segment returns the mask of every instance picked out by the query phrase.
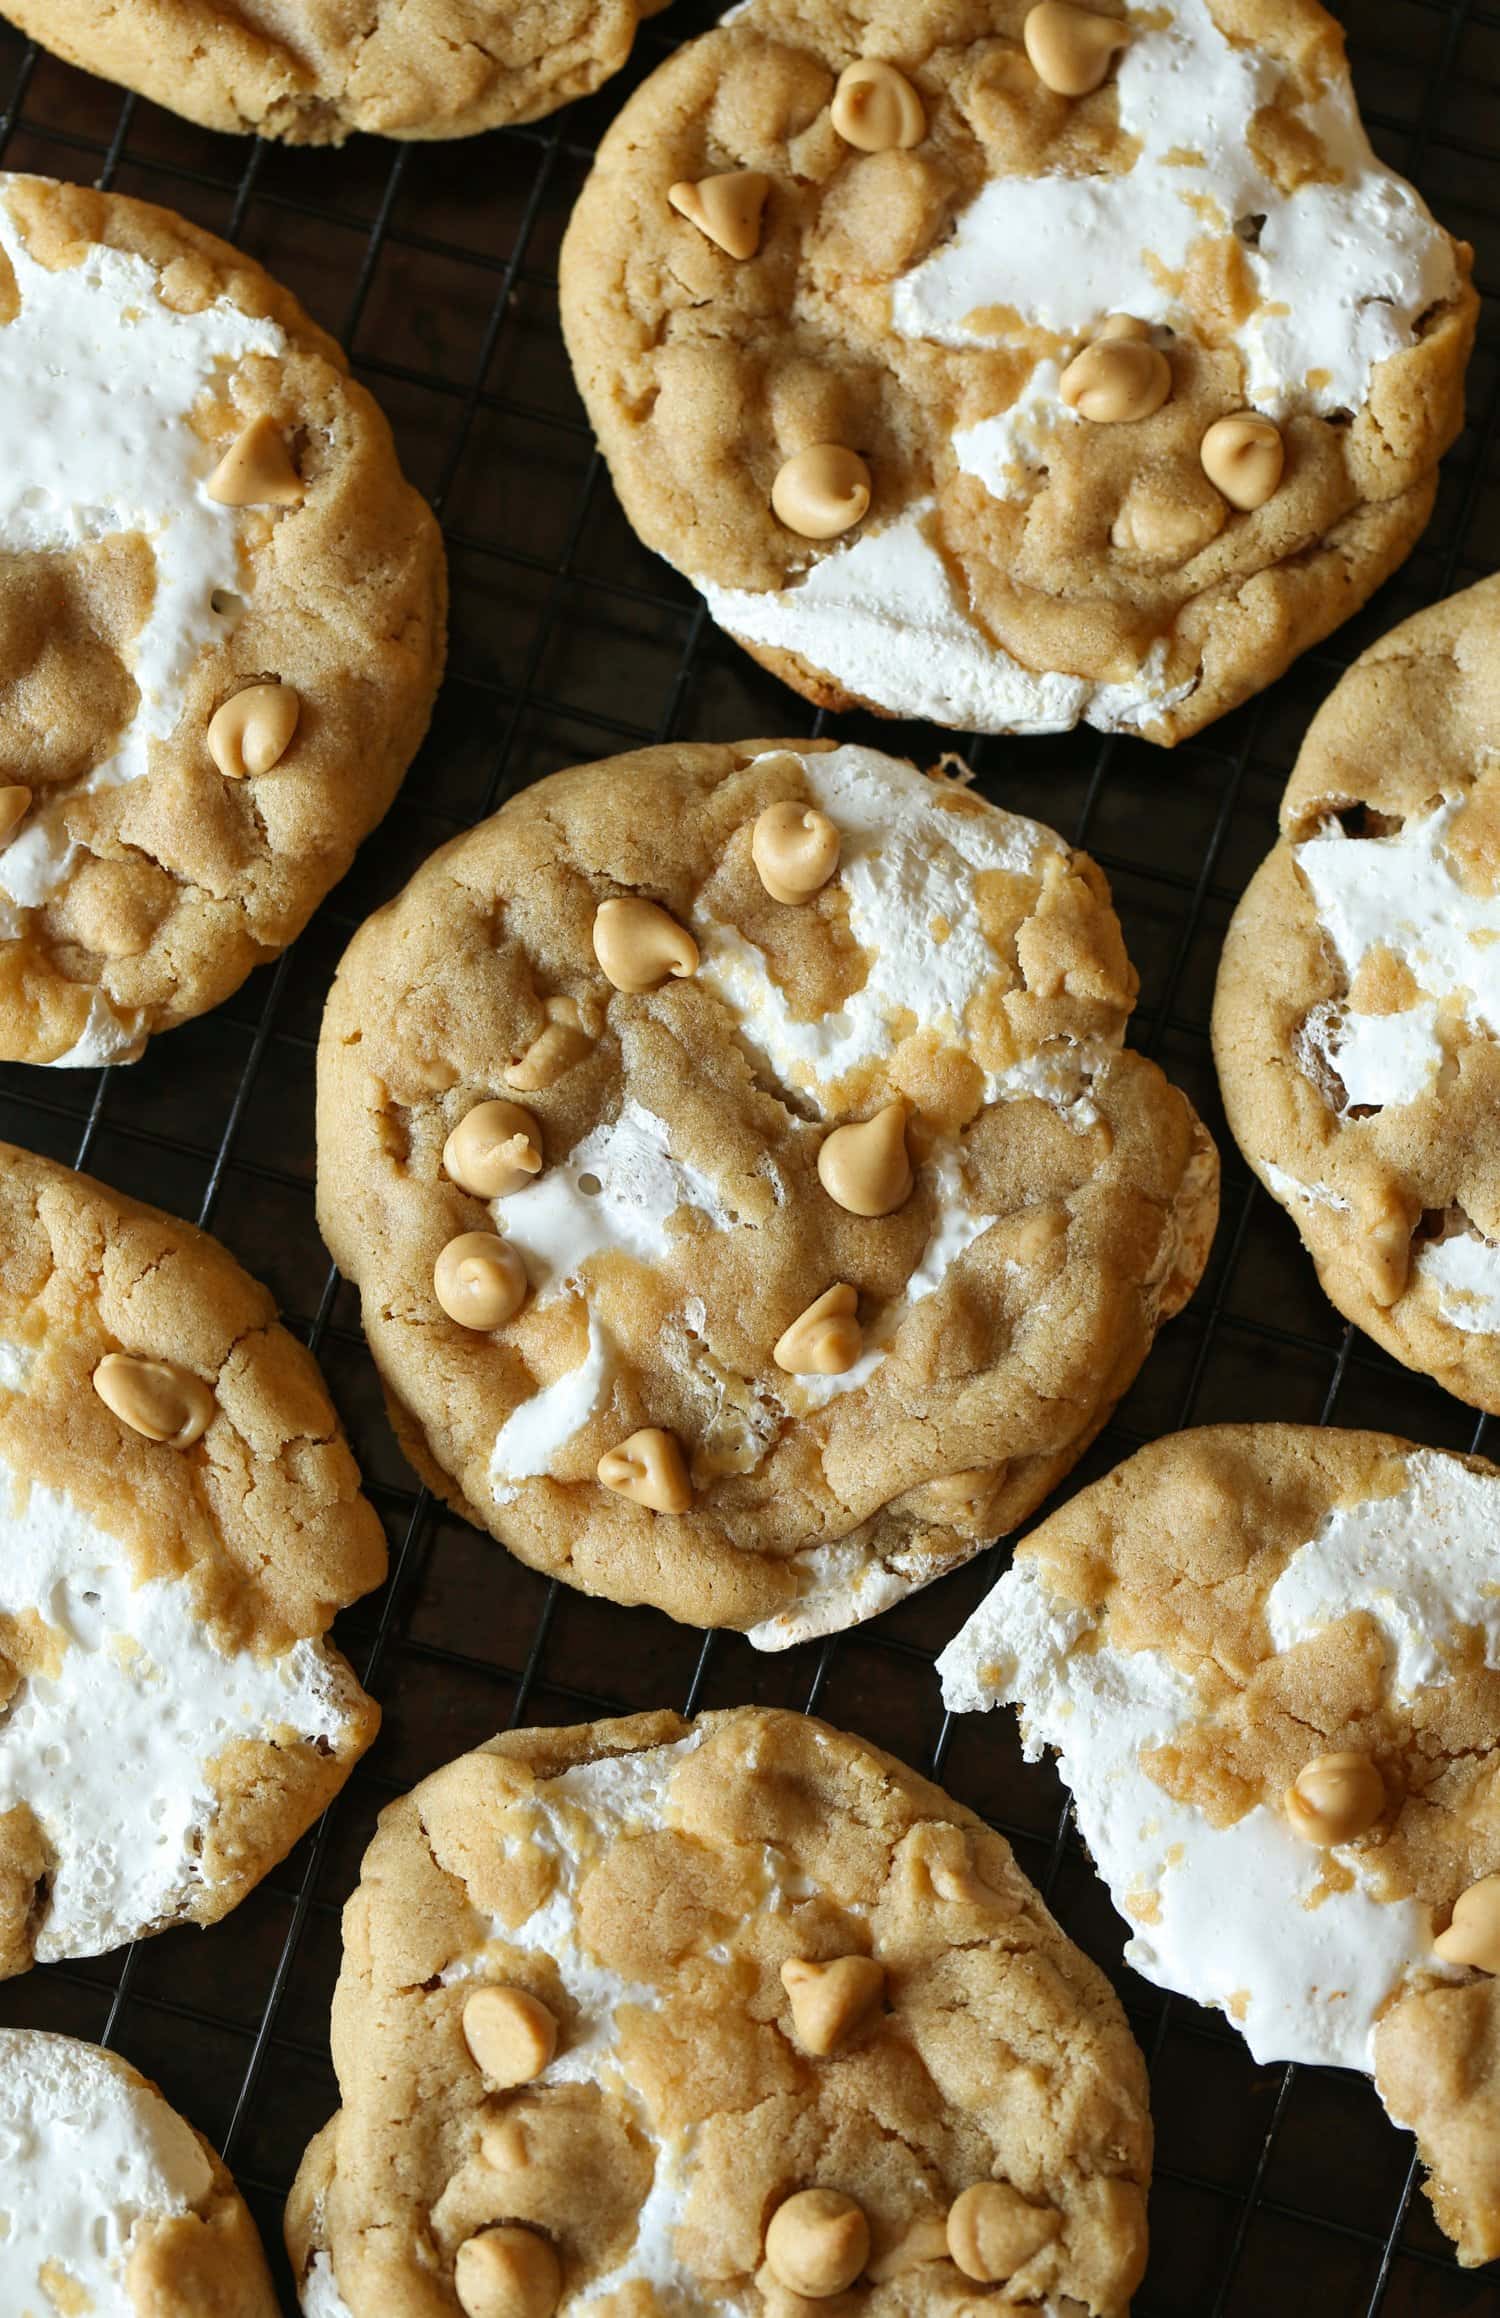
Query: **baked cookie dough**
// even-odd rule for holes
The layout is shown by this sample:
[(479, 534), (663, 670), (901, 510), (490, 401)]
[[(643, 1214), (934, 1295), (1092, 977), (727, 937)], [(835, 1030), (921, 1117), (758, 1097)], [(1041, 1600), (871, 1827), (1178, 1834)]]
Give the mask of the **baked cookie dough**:
[(4, 15), (68, 62), (111, 79), (213, 130), (254, 134), (297, 144), (338, 145), (356, 130), (405, 139), (450, 138), (540, 117), (595, 89), (626, 62), (639, 20), (656, 13), (666, 0), (297, 0), (241, 0), (230, 10), (211, 0), (4, 0)]
[(1027, 1755), (1056, 1748), (1085, 1842), (1133, 1932), (1125, 1956), (1148, 1979), (1227, 2012), (1259, 2061), (1328, 2062), (1372, 2073), (1390, 2115), (1416, 2130), (1437, 2215), (1467, 2265), (1500, 2256), (1500, 1809), (1500, 1469), (1382, 1435), (1270, 1425), (1208, 1428), (1154, 1443), (1032, 1531), (998, 1586), (938, 1661), (947, 1705), (960, 1712), (1018, 1703)]
[(1476, 310), (1467, 251), (1436, 226), (1419, 197), (1373, 157), (1358, 118), (1337, 27), (1315, 0), (1168, 0), (1154, 8), (1029, 6), (1028, 0), (867, 0), (859, 8), (754, 0), (653, 74), (605, 137), (562, 253), (563, 318), (578, 380), (627, 513), (644, 540), (695, 581), (721, 627), (810, 699), (988, 731), (1134, 730), (1168, 744), (1254, 693), (1356, 609), (1406, 554), (1429, 518), (1438, 459), (1457, 433)]
[(1500, 1412), (1500, 743), (1500, 579), (1491, 579), (1405, 622), (1365, 653), (1343, 677), (1310, 728), (1280, 809), (1280, 839), (1241, 900), (1226, 941), (1215, 1002), (1214, 1043), (1229, 1122), (1251, 1168), (1296, 1222), (1333, 1304), (1396, 1357), (1480, 1408)]
[(1020, 1521), (1079, 1456), (1203, 1271), (1217, 1213), (1217, 1157), (1192, 1109), (1152, 1064), (1121, 1046), (1137, 987), (1101, 872), (1049, 830), (990, 805), (960, 783), (854, 746), (753, 743), (652, 748), (547, 778), (439, 852), (350, 945), (327, 1004), (319, 1052), (319, 1216), (331, 1250), (353, 1283), (403, 1446), (428, 1484), (529, 1563), (578, 1587), (782, 1647), (870, 1616)]
[(425, 728), (443, 657), (445, 577), (434, 518), (401, 477), (388, 426), (333, 344), (253, 262), (171, 213), (119, 196), (0, 173), (0, 393), (9, 444), (0, 474), (0, 1059), (84, 1065), (135, 1059), (151, 1035), (210, 1009), (294, 938), (388, 806)]
[(385, 1542), (312, 1357), (276, 1323), (271, 1298), (206, 1234), (62, 1167), (0, 1144), (0, 1912), (0, 1978), (39, 1962), (94, 1955), (171, 1924), (216, 1922), (280, 1860), (338, 1790), (376, 1732), (378, 1711), (324, 1635), (334, 1613), (381, 1581)]
[(996, 1832), (887, 1753), (792, 1712), (737, 1709), (685, 1721), (669, 1713), (507, 1735), (445, 1767), (384, 1812), (346, 1916), (332, 2037), (343, 2107), (309, 2148), (288, 2206), (288, 2241), (308, 2318), (436, 2318), (443, 2312), (734, 2312), (796, 2318), (811, 2298), (880, 2318), (915, 2318), (984, 2308), (1123, 2318), (1144, 2265), (1150, 2140), (1145, 2069), (1108, 1981), (1061, 1933)]
[(227, 2170), (210, 2145), (170, 2107), (158, 2089), (114, 2053), (68, 2037), (30, 2030), (0, 2029), (0, 2305), (13, 2318), (73, 2318), (267, 2318), (277, 2318), (278, 2306), (255, 2227)]

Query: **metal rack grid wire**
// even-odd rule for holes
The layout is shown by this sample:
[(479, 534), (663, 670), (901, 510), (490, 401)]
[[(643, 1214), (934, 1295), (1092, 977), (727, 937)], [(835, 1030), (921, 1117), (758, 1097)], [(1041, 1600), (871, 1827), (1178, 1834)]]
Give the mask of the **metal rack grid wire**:
[[(2, 2017), (103, 2040), (144, 2068), (226, 2153), (261, 2224), (291, 2314), (279, 2209), (302, 2148), (336, 2103), (326, 2035), (343, 1903), (379, 1808), (418, 1777), (499, 1727), (659, 1706), (773, 1702), (816, 1710), (923, 1765), (1003, 1830), (1069, 1932), (1113, 1974), (1151, 2066), (1158, 2135), (1152, 2259), (1137, 2318), (1459, 2317), (1496, 2308), (1493, 2278), (1459, 2271), (1419, 2195), (1412, 2152), (1362, 2080), (1339, 2072), (1255, 2065), (1226, 2023), (1137, 1979), (1051, 1769), (1023, 1766), (1011, 1718), (945, 1719), (930, 1661), (1003, 1566), (1004, 1547), (857, 1632), (778, 1657), (569, 1593), (525, 1570), (418, 1489), (391, 1439), (351, 1293), (330, 1270), (313, 1222), (312, 1064), (320, 1006), (342, 944), (436, 844), (548, 770), (653, 739), (807, 733), (827, 726), (711, 629), (690, 589), (636, 544), (618, 510), (568, 375), (555, 313), (557, 244), (598, 134), (642, 75), (716, 10), (682, 0), (643, 31), (632, 66), (609, 88), (547, 122), (458, 145), (298, 153), (210, 135), (67, 68), (0, 26), (0, 165), (93, 182), (169, 205), (244, 245), (338, 334), (391, 417), (408, 472), (444, 517), (455, 586), (451, 670), (429, 739), (392, 814), (295, 948), (215, 1014), (162, 1040), (133, 1069), (73, 1075), (0, 1070), (0, 1132), (209, 1225), (269, 1284), (328, 1374), (393, 1547), (389, 1583), (341, 1622), (340, 1637), (386, 1713), (382, 1739), (323, 1822), (227, 1922), (9, 1984)], [(1266, 1418), (1382, 1425), (1436, 1445), (1485, 1449), (1490, 1427), (1336, 1320), (1287, 1221), (1251, 1182), (1223, 1127), (1206, 1036), (1217, 948), (1234, 901), (1271, 838), (1279, 795), (1310, 716), (1350, 658), (1398, 619), (1495, 567), (1500, 536), (1500, 4), (1469, 0), (1353, 0), (1345, 11), (1357, 81), (1375, 144), (1475, 246), (1485, 303), (1465, 437), (1450, 456), (1430, 533), (1365, 613), (1262, 697), (1169, 756), (1117, 736), (961, 744), (985, 792), (1086, 844), (1107, 869), (1144, 989), (1132, 1037), (1191, 1092), (1226, 1158), (1224, 1217), (1208, 1277), (1069, 1486), (1094, 1477), (1146, 1440), (1190, 1422)], [(851, 717), (835, 728), (932, 761), (948, 736)]]

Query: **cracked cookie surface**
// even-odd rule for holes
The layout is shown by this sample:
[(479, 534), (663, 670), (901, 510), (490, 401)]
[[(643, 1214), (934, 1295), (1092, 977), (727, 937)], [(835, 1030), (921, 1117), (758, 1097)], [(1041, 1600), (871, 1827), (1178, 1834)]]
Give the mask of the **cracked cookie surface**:
[[(1023, 42), (1030, 0), (755, 0), (655, 72), (604, 139), (563, 248), (562, 312), (574, 368), (626, 511), (644, 541), (695, 581), (720, 625), (807, 697), (979, 730), (1137, 729), (1161, 743), (1179, 740), (1256, 691), (1360, 605), (1409, 550), (1431, 513), (1437, 461), (1457, 433), (1476, 306), (1464, 250), (1368, 149), (1333, 20), (1311, 0), (1173, 0), (1148, 12), (1102, 0), (1098, 14), (1124, 38), (1100, 86), (1074, 99), (1043, 84)], [(1141, 342), (1094, 344), (1131, 317)], [(1112, 386), (1085, 392), (1090, 365)], [(1151, 392), (1114, 391), (1145, 373)]]
[(200, 0), (6, 0), (4, 13), (23, 30), (76, 66), (110, 78), (209, 128), (305, 144), (340, 144), (355, 130), (414, 140), (463, 136), (510, 122), (531, 121), (594, 89), (626, 62), (638, 23), (666, 0), (296, 0), (238, 0), (232, 10)]
[(52, 1162), (0, 1145), (0, 1712), (0, 1977), (39, 1962), (101, 1953), (176, 1922), (214, 1923), (280, 1860), (337, 1791), (375, 1734), (378, 1712), (324, 1635), (335, 1613), (381, 1581), (385, 1544), (314, 1360), (276, 1321), (272, 1299), (207, 1235)]
[(278, 2305), (256, 2229), (230, 2175), (209, 2143), (172, 2110), (157, 2088), (113, 2052), (67, 2037), (30, 2030), (0, 2029), (0, 2215), (0, 2298), (12, 2318), (73, 2318), (209, 2318), (276, 2318)]
[[(444, 1768), (384, 1813), (346, 1917), (332, 2035), (343, 2108), (309, 2148), (288, 2206), (288, 2240), (306, 2311), (331, 2318), (433, 2318), (462, 2306), (487, 2233), (540, 2239), (553, 2270), (537, 2311), (796, 2313), (807, 2305), (778, 2278), (771, 2217), (809, 2187), (832, 2191), (862, 2212), (869, 2237), (856, 2286), (828, 2306), (896, 2318), (973, 2309), (977, 2286), (950, 2254), (954, 2204), (981, 2183), (1027, 2234), (984, 2265), (993, 2307), (1122, 2318), (1143, 2266), (1150, 2136), (1144, 2067), (1108, 1981), (1060, 1932), (997, 1833), (889, 1755), (790, 1712), (738, 1709), (685, 1722), (670, 1713), (506, 1736)], [(555, 2032), (519, 2064), (485, 2036), (486, 2015), (521, 1996)], [(807, 2009), (833, 1966), (869, 1979), (859, 2004)]]
[(1280, 839), (1243, 896), (1227, 936), (1214, 1008), (1214, 1045), (1229, 1123), (1251, 1168), (1297, 1224), (1332, 1303), (1399, 1359), (1478, 1407), (1500, 1411), (1500, 787), (1500, 579), (1491, 579), (1406, 621), (1368, 650), (1344, 676), (1310, 727), (1280, 809)]
[[(361, 1291), (363, 1319), (403, 1445), (428, 1483), (528, 1562), (581, 1588), (781, 1647), (871, 1615), (1021, 1520), (1084, 1449), (1203, 1270), (1217, 1212), (1217, 1155), (1186, 1100), (1122, 1041), (1137, 987), (1101, 872), (1049, 830), (989, 805), (963, 786), (861, 748), (755, 743), (654, 748), (546, 778), (438, 853), (350, 945), (325, 1011), (319, 1056), (319, 1216), (335, 1260)], [(488, 1118), (508, 1140), (508, 1178), (472, 1169)], [(823, 881), (790, 903), (768, 890), (787, 876)], [(452, 1293), (466, 1263), (482, 1309)]]
[(1226, 2011), (1260, 2061), (1330, 2062), (1372, 2073), (1390, 2114), (1417, 2131), (1437, 2215), (1467, 2263), (1500, 2255), (1500, 2129), (1490, 2081), (1500, 1940), (1490, 1939), (1487, 1971), (1449, 1961), (1455, 1912), (1485, 1904), (1500, 1870), (1500, 1596), (1495, 1581), (1500, 1469), (1377, 1434), (1270, 1425), (1208, 1428), (1154, 1443), (1032, 1531), (1007, 1574), (939, 1660), (947, 1705), (961, 1711), (1017, 1703), (1028, 1755), (1056, 1748), (1086, 1842), (1132, 1932), (1126, 1959), (1149, 1979)]
[(445, 570), (434, 518), (401, 476), (388, 425), (333, 343), (255, 263), (166, 210), (38, 178), (0, 174), (0, 382), (11, 427), (0, 505), (0, 1058), (79, 1065), (134, 1059), (150, 1036), (215, 1006), (293, 939), (385, 812), (425, 729), (444, 654)]

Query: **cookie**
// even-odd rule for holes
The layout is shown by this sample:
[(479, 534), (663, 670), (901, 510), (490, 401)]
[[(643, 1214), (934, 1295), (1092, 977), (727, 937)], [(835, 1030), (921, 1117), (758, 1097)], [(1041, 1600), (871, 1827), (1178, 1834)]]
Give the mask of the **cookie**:
[(324, 1634), (335, 1612), (381, 1581), (385, 1542), (312, 1357), (276, 1323), (271, 1298), (206, 1234), (60, 1166), (0, 1145), (0, 1840), (0, 1977), (40, 1962), (98, 1954), (170, 1924), (216, 1922), (281, 1858), (333, 1797), (375, 1734), (378, 1712)]
[(65, 0), (5, 0), (4, 13), (22, 30), (74, 65), (113, 80), (208, 128), (312, 145), (339, 145), (355, 130), (404, 139), (450, 138), (538, 118), (595, 89), (626, 62), (639, 21), (665, 5), (665, 0), (302, 0), (291, 14), (273, 0), (242, 0), (231, 10), (206, 0)]
[(150, 1036), (215, 1006), (295, 937), (387, 808), (425, 728), (443, 657), (445, 585), (441, 545), (431, 513), (402, 479), (388, 426), (332, 341), (253, 262), (171, 213), (122, 197), (0, 173), (0, 386), (10, 443), (0, 483), (0, 1060), (87, 1065), (135, 1059)]
[(1500, 609), (1500, 579), (1491, 579), (1406, 621), (1364, 654), (1344, 676), (1311, 726), (1281, 805), (1279, 841), (1242, 899), (1226, 940), (1214, 1010), (1214, 1044), (1229, 1122), (1251, 1168), (1297, 1224), (1332, 1303), (1397, 1358), (1478, 1407), (1500, 1412)]
[(581, 1588), (781, 1647), (864, 1618), (955, 1565), (1026, 1514), (1080, 1454), (1202, 1272), (1217, 1213), (1217, 1155), (1187, 1102), (1122, 1041), (1137, 987), (1101, 872), (1050, 831), (872, 750), (809, 743), (658, 747), (549, 777), (436, 854), (350, 944), (326, 1008), (319, 1053), (319, 1217), (336, 1262), (361, 1291), (364, 1323), (405, 1451), (429, 1485), (532, 1565)]
[(0, 2028), (0, 2305), (15, 2318), (52, 2318), (52, 2313), (90, 2313), (96, 2318), (276, 2318), (278, 2306), (255, 2227), (226, 2168), (208, 2143), (171, 2108), (157, 2088), (114, 2053), (72, 2037)]
[(1246, 699), (1356, 609), (1408, 552), (1430, 515), (1439, 457), (1457, 434), (1476, 309), (1467, 251), (1436, 226), (1419, 197), (1373, 157), (1359, 121), (1336, 24), (1314, 0), (1177, 0), (1128, 14), (1118, 0), (1088, 11), (1016, 0), (869, 0), (857, 10), (799, 0), (752, 0), (653, 74), (606, 135), (562, 252), (562, 312), (576, 374), (626, 512), (644, 541), (694, 580), (719, 625), (808, 698), (985, 731), (1130, 730), (1170, 744)]
[(1500, 2114), (1494, 2089), (1500, 1942), (1500, 1595), (1495, 1582), (1500, 1469), (1374, 1433), (1266, 1425), (1209, 1428), (1154, 1443), (1042, 1524), (939, 1662), (946, 1703), (958, 1712), (1018, 1703), (1027, 1755), (1056, 1748), (1084, 1838), (1132, 1932), (1125, 1957), (1146, 1978), (1227, 2012), (1259, 2061), (1327, 2062), (1372, 2073), (1390, 2114), (1417, 2130), (1437, 2214), (1466, 2264), (1500, 2256)]
[(1112, 1989), (1055, 1924), (997, 1833), (893, 1757), (798, 1714), (744, 1708), (684, 1721), (669, 1713), (505, 1736), (445, 1767), (384, 1812), (346, 1916), (332, 2037), (343, 2107), (309, 2149), (288, 2205), (288, 2242), (309, 2318), (426, 2318), (439, 2312), (740, 2311), (785, 2318), (854, 2284), (868, 2318), (973, 2310), (977, 2284), (1009, 2287), (992, 2305), (1122, 2318), (1143, 2267), (1150, 2138), (1145, 2071)]

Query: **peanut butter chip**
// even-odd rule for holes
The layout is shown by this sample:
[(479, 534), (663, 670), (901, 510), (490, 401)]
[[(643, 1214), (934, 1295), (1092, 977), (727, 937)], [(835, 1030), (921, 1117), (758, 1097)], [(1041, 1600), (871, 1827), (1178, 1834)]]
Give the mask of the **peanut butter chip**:
[(262, 505), (291, 506), (300, 504), (306, 494), (277, 425), (266, 415), (249, 422), (203, 486), (208, 496), (220, 504), (238, 508)]
[(882, 1108), (873, 1118), (834, 1130), (821, 1144), (817, 1162), (819, 1178), (827, 1194), (846, 1211), (868, 1218), (887, 1216), (903, 1205), (913, 1189), (913, 1175), (906, 1143), (904, 1105), (895, 1100)]
[(856, 1316), (858, 1298), (855, 1288), (841, 1282), (828, 1289), (794, 1321), (778, 1340), (772, 1353), (776, 1364), (789, 1374), (842, 1375), (855, 1365), (863, 1352), (863, 1333)]
[(838, 867), (841, 845), (838, 830), (826, 814), (789, 799), (767, 807), (756, 820), (752, 834), (752, 858), (763, 887), (774, 900), (791, 905), (804, 903), (829, 882)]
[(768, 176), (756, 170), (737, 170), (707, 177), (698, 181), (681, 181), (668, 188), (669, 205), (732, 258), (741, 262), (754, 256), (760, 246), (763, 210), (772, 183)]
[(1098, 339), (1082, 351), (1064, 370), (1060, 383), (1061, 398), (1085, 420), (1098, 424), (1132, 423), (1149, 417), (1167, 401), (1172, 389), (1172, 373), (1165, 355), (1142, 338), (1120, 336)]
[(966, 2277), (983, 2284), (1007, 2281), (1057, 2235), (1062, 2223), (1056, 2210), (1032, 2205), (1010, 2183), (989, 2181), (976, 2184), (961, 2193), (950, 2210), (947, 2223), (947, 2240), (950, 2257)]
[(671, 1432), (658, 1428), (645, 1428), (636, 1432), (598, 1460), (597, 1477), (605, 1487), (653, 1511), (676, 1514), (686, 1511), (694, 1497), (681, 1447)]
[(879, 152), (896, 148), (909, 149), (922, 142), (928, 131), (923, 103), (915, 87), (898, 69), (880, 59), (862, 59), (843, 70), (837, 83), (830, 113), (833, 128), (845, 142), (864, 152)]
[(1284, 1807), (1294, 1832), (1305, 1841), (1321, 1848), (1352, 1842), (1376, 1823), (1385, 1805), (1385, 1790), (1379, 1771), (1366, 1755), (1345, 1751), (1322, 1756), (1306, 1764), (1284, 1797)]
[(1492, 1874), (1469, 1887), (1457, 1900), (1449, 1928), (1434, 1940), (1434, 1951), (1448, 1964), (1469, 1966), (1494, 1975), (1500, 1975), (1500, 1874)]
[(550, 2318), (561, 2297), (562, 2277), (558, 2256), (550, 2242), (535, 2231), (512, 2224), (486, 2229), (460, 2246), (455, 2262), (453, 2287), (466, 2318)]
[(592, 1050), (593, 1041), (584, 1027), (578, 1003), (563, 997), (551, 997), (544, 1002), (546, 1025), (519, 1058), (502, 1073), (506, 1084), (519, 1092), (535, 1092), (549, 1087)]
[(811, 2188), (794, 2193), (777, 2208), (766, 2231), (765, 2260), (776, 2281), (795, 2294), (814, 2299), (828, 2298), (846, 2290), (862, 2272), (869, 2255), (869, 2226), (859, 2205), (844, 2193), (824, 2188)]
[(856, 526), (868, 511), (872, 492), (870, 469), (856, 452), (835, 444), (817, 444), (793, 456), (779, 469), (772, 488), (772, 509), (782, 524), (802, 537), (822, 539), (838, 536)]
[(558, 2030), (556, 2018), (545, 2003), (523, 1990), (507, 1986), (485, 1986), (469, 1996), (462, 2013), (463, 2035), (473, 2058), (489, 2082), (499, 2090), (530, 2083), (546, 2069), (555, 2054)]
[(1210, 480), (1236, 510), (1251, 512), (1266, 504), (1280, 486), (1285, 464), (1285, 446), (1279, 428), (1268, 418), (1248, 410), (1216, 420), (1206, 431), (1200, 447), (1201, 466)]
[(469, 1231), (450, 1240), (440, 1252), (433, 1269), (434, 1294), (443, 1312), (460, 1326), (482, 1333), (504, 1325), (518, 1312), (527, 1295), (528, 1281), (523, 1261), (515, 1248), (495, 1234)]
[(113, 1353), (104, 1356), (93, 1373), (92, 1384), (101, 1401), (127, 1426), (152, 1441), (186, 1449), (200, 1438), (216, 1410), (215, 1394), (200, 1378), (176, 1363)]
[(32, 790), (23, 784), (0, 785), (0, 846), (4, 845), (15, 832), (31, 806)]
[(283, 758), (296, 732), (300, 713), (300, 697), (291, 686), (275, 682), (248, 687), (224, 702), (210, 721), (207, 737), (210, 753), (220, 773), (232, 779), (263, 775)]
[(501, 1099), (479, 1104), (466, 1113), (447, 1138), (443, 1152), (443, 1166), (451, 1180), (476, 1197), (486, 1199), (505, 1197), (523, 1187), (541, 1171), (543, 1159), (541, 1130), (534, 1116), (519, 1106)]
[(1074, 98), (1090, 93), (1101, 85), (1115, 56), (1130, 43), (1129, 25), (1060, 0), (1043, 0), (1028, 13), (1023, 30), (1025, 49), (1038, 78), (1052, 92)]
[(781, 1966), (781, 1980), (788, 1996), (795, 2033), (805, 2051), (824, 2058), (874, 2010), (884, 1996), (885, 1968), (872, 1958), (855, 1955), (824, 1962), (792, 1958)]
[(594, 918), (593, 943), (598, 963), (614, 988), (636, 995), (654, 989), (669, 978), (684, 978), (695, 973), (700, 955), (694, 938), (657, 904), (637, 897), (623, 897), (600, 903)]

